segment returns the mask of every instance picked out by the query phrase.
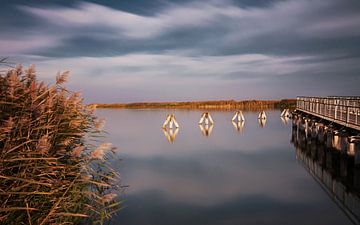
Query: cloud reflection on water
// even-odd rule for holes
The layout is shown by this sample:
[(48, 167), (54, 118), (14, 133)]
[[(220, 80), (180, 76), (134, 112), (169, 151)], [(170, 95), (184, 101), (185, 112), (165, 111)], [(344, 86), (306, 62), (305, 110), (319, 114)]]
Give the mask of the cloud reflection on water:
[[(176, 114), (182, 130), (180, 135), (172, 145), (168, 144), (163, 134), (156, 132), (167, 112), (162, 110), (99, 110), (98, 114), (109, 119), (107, 129), (114, 144), (119, 146), (122, 162), (116, 165), (122, 176), (123, 180), (129, 187), (125, 193), (126, 207), (115, 219), (114, 224), (259, 224), (345, 224), (350, 222), (306, 172), (296, 163), (294, 150), (290, 143), (290, 124), (285, 126), (281, 122), (278, 111), (269, 111), (266, 127), (259, 128), (256, 113), (244, 112), (247, 121), (246, 132), (241, 135), (234, 131), (231, 122), (232, 112), (211, 112), (218, 123), (209, 138), (200, 138), (198, 124), (198, 111), (184, 110), (176, 110)], [(133, 129), (126, 124), (142, 124), (140, 129)], [(142, 141), (135, 141), (140, 137)]]

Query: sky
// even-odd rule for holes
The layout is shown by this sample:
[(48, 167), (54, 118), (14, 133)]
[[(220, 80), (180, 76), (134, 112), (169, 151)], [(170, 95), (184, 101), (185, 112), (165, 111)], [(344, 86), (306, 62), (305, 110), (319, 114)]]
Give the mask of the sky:
[(356, 0), (178, 0), (86, 0), (82, 1), (18, 0), (7, 1), (0, 0), (0, 57), (8, 57), (8, 61), (25, 65), (35, 64), (38, 74), (38, 78), (52, 84), (58, 72), (70, 70), (70, 77), (68, 85), (69, 89), (82, 92), (86, 102), (97, 103), (158, 101), (220, 100), (225, 99), (269, 99), (292, 98), (301, 95), (316, 96), (340, 95), (345, 96), (360, 95), (360, 1)]

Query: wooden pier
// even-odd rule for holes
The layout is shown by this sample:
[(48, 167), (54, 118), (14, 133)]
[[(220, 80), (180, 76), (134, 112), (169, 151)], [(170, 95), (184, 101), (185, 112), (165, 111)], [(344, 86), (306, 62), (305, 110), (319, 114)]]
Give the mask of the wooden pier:
[(301, 96), (297, 98), (297, 103), (296, 110), (327, 120), (349, 128), (355, 129), (360, 131), (360, 97), (309, 97)]

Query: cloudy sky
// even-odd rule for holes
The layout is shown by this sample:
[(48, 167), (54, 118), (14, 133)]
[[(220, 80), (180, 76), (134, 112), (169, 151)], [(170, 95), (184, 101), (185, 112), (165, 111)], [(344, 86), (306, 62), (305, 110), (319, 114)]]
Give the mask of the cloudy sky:
[(9, 57), (10, 61), (20, 63), (24, 65), (35, 64), (40, 78), (52, 83), (57, 72), (67, 70), (71, 71), (69, 89), (82, 91), (87, 102), (177, 101), (188, 100), (233, 99), (264, 99), (291, 98), (300, 95), (360, 95), (360, 1), (356, 0), (176, 0), (93, 0), (85, 1), (13, 0), (0, 2), (0, 56)]

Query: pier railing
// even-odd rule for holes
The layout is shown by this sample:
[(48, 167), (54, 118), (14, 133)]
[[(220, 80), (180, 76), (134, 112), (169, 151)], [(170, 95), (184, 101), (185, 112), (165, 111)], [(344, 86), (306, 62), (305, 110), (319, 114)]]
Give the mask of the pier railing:
[(297, 98), (297, 110), (299, 110), (316, 116), (339, 124), (348, 127), (355, 129), (360, 130), (360, 97), (306, 97), (302, 96)]

